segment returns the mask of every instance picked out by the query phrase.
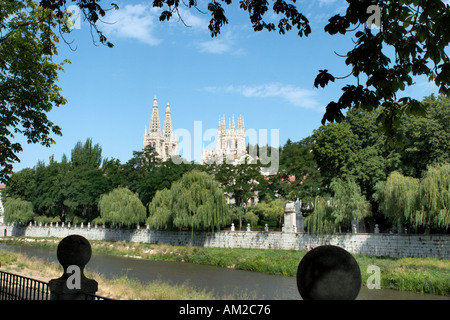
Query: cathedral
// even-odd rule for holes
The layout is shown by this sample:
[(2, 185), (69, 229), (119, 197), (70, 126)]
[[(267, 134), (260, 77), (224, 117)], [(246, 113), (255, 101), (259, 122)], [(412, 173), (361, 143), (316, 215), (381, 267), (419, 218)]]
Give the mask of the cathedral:
[(225, 115), (222, 119), (219, 115), (218, 131), (216, 141), (216, 150), (206, 150), (203, 146), (202, 155), (202, 163), (221, 163), (225, 162), (235, 164), (244, 156), (247, 155), (245, 141), (245, 131), (244, 120), (242, 116), (239, 116), (237, 126), (235, 124), (234, 114), (231, 121), (229, 118), (228, 129), (226, 128)]
[(161, 132), (157, 100), (155, 95), (153, 103), (151, 119), (149, 130), (147, 133), (147, 128), (145, 128), (143, 146), (144, 150), (147, 146), (151, 146), (154, 148), (160, 159), (164, 161), (168, 159), (172, 156), (177, 154), (177, 142), (172, 130), (171, 112), (169, 102), (166, 107), (165, 114), (164, 125), (162, 133)]

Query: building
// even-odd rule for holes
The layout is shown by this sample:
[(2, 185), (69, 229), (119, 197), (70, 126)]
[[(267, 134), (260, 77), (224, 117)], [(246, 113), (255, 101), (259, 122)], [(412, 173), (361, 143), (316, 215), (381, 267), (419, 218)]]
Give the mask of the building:
[(228, 124), (228, 130), (226, 127), (225, 116), (221, 117), (219, 115), (218, 131), (216, 141), (216, 150), (206, 150), (203, 145), (202, 156), (202, 163), (225, 163), (236, 164), (248, 155), (246, 151), (245, 138), (245, 131), (244, 118), (239, 115), (237, 126), (235, 124), (234, 114), (231, 120), (230, 118)]
[(177, 155), (177, 143), (176, 138), (172, 131), (171, 110), (168, 102), (165, 111), (165, 116), (162, 133), (161, 132), (157, 100), (156, 95), (153, 102), (150, 126), (147, 133), (147, 128), (145, 128), (143, 144), (144, 149), (148, 146), (152, 146), (155, 150), (159, 157), (164, 161), (168, 159), (172, 156)]

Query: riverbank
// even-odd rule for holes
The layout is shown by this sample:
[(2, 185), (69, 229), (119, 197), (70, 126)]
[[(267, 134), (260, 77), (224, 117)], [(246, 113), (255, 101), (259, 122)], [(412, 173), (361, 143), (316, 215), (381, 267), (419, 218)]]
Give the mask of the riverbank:
[[(111, 255), (153, 260), (188, 262), (242, 270), (289, 276), (295, 276), (299, 262), (307, 251), (290, 250), (207, 248), (201, 247), (161, 245), (142, 243), (133, 243), (121, 241), (114, 242), (90, 240), (93, 252)], [(401, 290), (439, 295), (450, 296), (450, 260), (433, 258), (397, 258), (375, 257), (353, 254), (361, 269), (362, 281), (364, 286), (371, 273), (367, 273), (369, 265), (374, 265), (380, 268), (382, 288)], [(55, 238), (40, 238), (4, 237), (0, 239), (0, 243), (20, 245), (26, 245), (52, 247), (56, 248), (60, 240)]]
[[(121, 277), (113, 279), (107, 279), (100, 274), (87, 271), (86, 276), (97, 281), (99, 285), (98, 295), (118, 300), (212, 300), (216, 299), (212, 292), (208, 292), (205, 290), (199, 290), (192, 287), (187, 284), (178, 285), (174, 285), (161, 281), (154, 281), (144, 284), (136, 280), (125, 277)], [(59, 278), (63, 270), (59, 264), (50, 262), (42, 259), (31, 258), (19, 253), (0, 250), (0, 270), (47, 282), (52, 279)], [(237, 298), (230, 296), (226, 296), (221, 299), (233, 300)], [(246, 299), (241, 296), (237, 299)]]

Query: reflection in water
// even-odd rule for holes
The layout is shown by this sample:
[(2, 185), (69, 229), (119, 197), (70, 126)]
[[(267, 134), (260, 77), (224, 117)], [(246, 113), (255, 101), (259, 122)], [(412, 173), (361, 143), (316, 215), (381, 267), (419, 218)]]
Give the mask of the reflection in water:
[[(164, 261), (152, 261), (96, 254), (93, 255), (86, 269), (103, 275), (108, 278), (124, 276), (146, 282), (160, 280), (174, 284), (180, 284), (187, 283), (191, 286), (213, 292), (219, 298), (225, 296), (249, 299), (263, 299), (292, 300), (301, 299), (297, 289), (295, 277), (268, 275), (260, 273), (187, 263)], [(446, 299), (450, 298), (440, 296), (385, 289), (378, 289), (370, 290), (363, 286), (357, 299), (366, 300), (375, 300), (382, 299), (389, 300)], [(56, 248), (24, 247), (0, 244), (0, 249), (11, 250), (57, 263)]]

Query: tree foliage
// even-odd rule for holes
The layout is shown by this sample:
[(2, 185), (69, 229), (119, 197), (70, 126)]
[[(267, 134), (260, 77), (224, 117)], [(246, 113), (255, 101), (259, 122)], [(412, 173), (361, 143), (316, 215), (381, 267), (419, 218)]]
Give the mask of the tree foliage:
[(218, 182), (214, 180), (214, 177), (204, 172), (194, 170), (183, 175), (181, 179), (173, 183), (169, 190), (158, 191), (153, 200), (149, 205), (149, 216), (147, 223), (150, 227), (157, 228), (164, 228), (170, 226), (178, 228), (188, 227), (192, 230), (204, 230), (209, 229), (213, 230), (230, 222), (230, 212), (223, 191), (220, 187)]
[(405, 116), (402, 120), (402, 129), (407, 140), (404, 148), (399, 151), (401, 163), (400, 169), (404, 175), (420, 178), (422, 173), (426, 171), (428, 165), (432, 164), (450, 162), (450, 98), (440, 95), (436, 98), (433, 94), (423, 99), (426, 116), (424, 117)]
[(352, 176), (361, 188), (362, 192), (369, 200), (374, 192), (374, 188), (377, 183), (386, 179), (391, 172), (396, 171), (419, 178), (427, 166), (436, 162), (449, 161), (450, 145), (446, 137), (450, 136), (449, 126), (445, 124), (448, 119), (448, 111), (450, 107), (450, 99), (440, 96), (436, 98), (430, 96), (423, 99), (423, 104), (427, 114), (425, 118), (406, 115), (402, 117), (402, 133), (407, 139), (403, 148), (393, 148), (386, 144), (387, 138), (382, 134), (382, 130), (376, 119), (382, 111), (382, 108), (374, 111), (353, 110), (349, 111), (345, 120), (339, 123), (331, 123), (320, 127), (314, 131), (312, 137), (315, 141), (311, 148), (325, 186), (329, 185), (334, 177), (344, 179)]
[[(280, 169), (277, 175), (269, 177), (270, 181), (269, 188), (273, 188), (276, 193), (288, 199), (292, 200), (301, 199), (305, 202), (313, 203), (315, 198), (319, 194), (319, 189), (322, 185), (322, 176), (313, 152), (314, 143), (311, 136), (294, 143), (288, 139), (285, 145), (281, 148), (280, 157)], [(291, 182), (290, 177), (295, 175), (295, 180)]]
[(173, 222), (172, 201), (172, 195), (169, 189), (157, 190), (157, 192), (149, 205), (149, 216), (147, 220), (147, 225), (151, 228), (172, 229), (174, 226)]
[[(347, 85), (342, 88), (343, 93), (337, 102), (332, 101), (327, 106), (322, 122), (340, 120), (344, 117), (341, 110), (348, 108), (360, 108), (371, 111), (381, 105), (384, 109), (377, 119), (383, 131), (388, 134), (389, 142), (393, 143), (401, 123), (400, 118), (403, 113), (414, 114), (423, 114), (422, 104), (418, 101), (409, 97), (404, 97), (397, 100), (396, 92), (414, 84), (413, 75), (423, 75), (436, 84), (441, 94), (448, 95), (450, 80), (450, 60), (445, 50), (449, 42), (450, 9), (449, 5), (437, 0), (427, 1), (406, 0), (402, 1), (354, 1), (348, 0), (348, 7), (344, 16), (338, 14), (329, 19), (329, 24), (325, 26), (325, 31), (332, 35), (353, 33), (355, 47), (344, 56), (346, 65), (351, 66), (352, 70), (351, 74), (358, 79), (358, 85)], [(365, 25), (369, 17), (367, 12), (370, 5), (376, 5), (380, 10), (381, 25), (379, 32), (374, 32)], [(387, 48), (394, 50), (394, 55), (390, 58), (387, 53)], [(331, 77), (324, 77), (323, 72), (318, 75), (327, 80)], [(365, 86), (359, 83), (365, 79)]]
[(116, 187), (109, 184), (99, 165), (102, 159), (100, 146), (92, 143), (92, 139), (87, 139), (85, 143), (78, 142), (72, 150), (70, 160), (64, 154), (60, 162), (56, 161), (52, 155), (47, 164), (39, 160), (33, 169), (27, 168), (12, 174), (5, 193), (7, 197), (20, 197), (33, 203), (34, 211), (39, 215), (51, 218), (59, 216), (61, 221), (86, 222), (90, 221), (98, 215), (97, 205), (100, 195), (109, 191)]
[(276, 220), (278, 224), (278, 227), (281, 227), (284, 216), (285, 207), (287, 201), (282, 198), (277, 198), (275, 199), (268, 199), (255, 205), (255, 206), (250, 208), (250, 212), (252, 212), (256, 215), (268, 219)]
[(7, 198), (8, 197), (16, 198), (20, 198), (27, 201), (33, 201), (34, 197), (35, 187), (36, 189), (35, 180), (35, 170), (31, 168), (25, 168), (21, 170), (12, 174), (7, 183), (5, 189), (3, 193), (3, 197)]
[(139, 199), (138, 195), (126, 188), (119, 187), (106, 194), (103, 194), (98, 202), (98, 206), (102, 220), (106, 223), (113, 225), (116, 225), (129, 227), (145, 221), (146, 217), (146, 209)]
[(360, 188), (354, 180), (349, 178), (345, 179), (336, 178), (332, 180), (331, 184), (332, 196), (328, 199), (321, 196), (317, 196), (314, 203), (314, 211), (306, 218), (306, 225), (310, 233), (332, 233), (337, 230), (340, 232), (348, 230), (351, 226), (352, 220), (360, 221), (372, 214), (370, 204), (362, 194)]
[(58, 73), (63, 71), (63, 63), (54, 62), (57, 52), (58, 37), (53, 31), (60, 20), (55, 16), (54, 11), (40, 7), (33, 1), (17, 1), (1, 0), (0, 5), (1, 9), (0, 14), (0, 181), (7, 179), (11, 172), (13, 162), (20, 161), (17, 155), (22, 149), (21, 143), (14, 141), (16, 134), (22, 134), (26, 139), (28, 143), (38, 143), (48, 147), (55, 142), (50, 134), (61, 135), (61, 128), (48, 119), (46, 114), (55, 106), (65, 105), (66, 101), (60, 94), (61, 88), (57, 87)]
[(330, 186), (333, 193), (331, 201), (333, 208), (334, 223), (340, 227), (346, 227), (350, 226), (353, 220), (360, 221), (371, 215), (371, 205), (361, 193), (360, 188), (353, 179), (348, 179), (344, 180), (340, 179), (333, 179)]
[(251, 163), (244, 161), (245, 162), (234, 165), (230, 164), (224, 164), (218, 165), (213, 170), (215, 178), (223, 187), (224, 191), (228, 193), (231, 199), (234, 199), (236, 206), (245, 208), (246, 213), (249, 199), (255, 196), (255, 193), (262, 189), (261, 183), (264, 181), (263, 177), (260, 171), (260, 165), (257, 163)]
[(133, 156), (126, 164), (119, 166), (121, 170), (119, 173), (121, 176), (119, 183), (127, 187), (134, 192), (138, 193), (143, 204), (147, 207), (159, 190), (170, 189), (173, 182), (179, 179), (183, 174), (196, 168), (196, 165), (183, 163), (175, 164), (170, 157), (167, 161), (160, 161), (154, 148), (149, 146), (145, 150), (133, 152)]
[(23, 200), (19, 198), (14, 198), (10, 197), (5, 200), (4, 206), (4, 218), (5, 222), (13, 222), (26, 223), (32, 220), (33, 216), (33, 210), (32, 203), (29, 201)]
[(334, 233), (336, 228), (332, 214), (334, 209), (329, 205), (329, 201), (327, 201), (324, 197), (320, 196), (316, 196), (314, 203), (314, 209), (313, 213), (306, 217), (305, 221), (305, 225), (309, 233), (315, 233), (319, 234)]
[(421, 206), (413, 220), (415, 225), (422, 225), (435, 227), (444, 229), (448, 229), (450, 222), (450, 163), (430, 166), (426, 172), (420, 184), (419, 195)]
[(377, 192), (376, 197), (381, 203), (380, 208), (386, 217), (395, 225), (402, 224), (409, 220), (413, 216), (414, 216), (418, 206), (419, 179), (404, 176), (400, 173), (394, 172), (389, 175), (386, 181), (377, 185)]
[(422, 179), (405, 176), (397, 172), (390, 174), (386, 182), (379, 183), (377, 186), (376, 198), (380, 203), (380, 208), (387, 218), (395, 224), (405, 224), (416, 229), (419, 227), (448, 229), (450, 222), (450, 164), (440, 164), (442, 165), (429, 166)]

